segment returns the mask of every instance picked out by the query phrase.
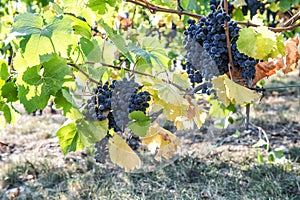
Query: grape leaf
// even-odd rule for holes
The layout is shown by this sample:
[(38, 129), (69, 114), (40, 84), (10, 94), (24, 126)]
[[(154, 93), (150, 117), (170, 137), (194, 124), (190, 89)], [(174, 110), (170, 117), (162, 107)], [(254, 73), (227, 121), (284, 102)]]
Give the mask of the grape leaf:
[(131, 112), (128, 117), (131, 121), (128, 124), (128, 126), (135, 135), (140, 136), (145, 136), (150, 126), (151, 121), (149, 117), (144, 114), (143, 112), (139, 111), (133, 111), (135, 112)]
[[(4, 84), (5, 84), (7, 79), (8, 79), (9, 75), (8, 70), (8, 66), (6, 62), (2, 60), (0, 60), (0, 90)], [(1, 94), (1, 89), (0, 91), (0, 96)]]
[(283, 73), (287, 73), (293, 71), (298, 68), (298, 62), (300, 59), (300, 53), (298, 52), (298, 48), (299, 42), (298, 37), (294, 37), (296, 38), (291, 38), (286, 41), (285, 52), (285, 60), (283, 56), (280, 56), (275, 59), (271, 60), (267, 62), (260, 62), (255, 66), (256, 70), (255, 78), (253, 79), (253, 83), (255, 83), (265, 77), (268, 77), (276, 73), (278, 70), (282, 69)]
[(293, 71), (299, 67), (298, 62), (300, 59), (300, 53), (298, 50), (299, 42), (299, 38), (297, 37), (293, 38), (290, 38), (286, 43), (286, 65), (283, 70), (283, 71), (285, 74), (290, 72)]
[(212, 99), (208, 102), (211, 104), (209, 112), (209, 116), (215, 116), (213, 117), (223, 118), (228, 116), (230, 112), (234, 112), (236, 110), (234, 106), (234, 104), (230, 104), (230, 105), (226, 107), (223, 103), (215, 99)]
[(277, 34), (271, 31), (266, 27), (262, 26), (258, 27), (244, 28), (240, 31), (240, 36), (238, 40), (237, 41), (237, 47), (240, 52), (245, 54), (256, 59), (265, 60), (269, 58), (274, 58), (280, 55), (280, 54), (284, 54), (284, 47), (282, 39), (282, 37), (278, 36), (280, 34)]
[[(170, 59), (167, 54), (164, 46), (163, 45), (163, 44), (158, 37), (144, 37), (141, 43), (141, 47), (151, 55), (151, 59), (152, 65), (157, 71), (161, 71), (161, 69), (165, 70), (165, 67), (168, 66)], [(156, 63), (157, 65), (154, 64)]]
[(94, 11), (96, 11), (100, 14), (105, 14), (107, 11), (106, 4), (108, 4), (112, 7), (114, 7), (116, 3), (116, 0), (101, 0), (103, 1), (95, 0), (89, 0), (89, 3), (86, 5), (89, 7)]
[[(15, 68), (20, 71), (24, 71), (27, 66), (34, 66), (44, 62), (49, 61), (53, 57), (55, 57), (55, 53), (59, 53), (63, 56), (67, 56), (69, 54), (67, 52), (68, 46), (73, 44), (72, 30), (72, 20), (67, 17), (57, 17), (44, 27), (42, 23), (42, 17), (37, 15), (29, 14), (21, 14), (16, 17), (12, 31), (12, 34), (18, 37), (25, 37), (25, 39), (21, 40), (20, 45), (23, 53), (17, 52), (14, 64)], [(30, 21), (32, 19), (34, 23)]]
[(69, 117), (67, 117), (75, 120), (82, 117), (81, 113), (78, 117), (73, 118), (75, 117), (74, 116), (69, 114), (73, 113), (74, 114), (77, 112), (75, 111), (76, 109), (78, 113), (80, 113), (78, 110), (77, 106), (75, 102), (75, 101), (71, 95), (67, 90), (66, 88), (62, 88), (62, 89), (58, 91), (55, 95), (55, 99), (54, 100), (56, 108), (60, 109), (61, 107), (63, 110), (63, 115), (65, 116), (70, 115)]
[(86, 22), (81, 20), (76, 17), (72, 16), (68, 16), (72, 19), (73, 23), (72, 24), (74, 31), (74, 33), (82, 36), (88, 39), (90, 39), (92, 36), (91, 28)]
[(88, 147), (92, 146), (95, 142), (102, 140), (107, 134), (108, 128), (108, 120), (98, 121), (87, 121), (82, 119), (78, 119), (77, 121), (76, 119), (76, 124), (79, 136), (81, 141), (84, 145), (84, 147)]
[(43, 69), (41, 69), (41, 66), (35, 66), (28, 69), (18, 76), (16, 83), (18, 87), (19, 93), (19, 97), (21, 102), (24, 106), (27, 112), (30, 113), (38, 109), (42, 109), (46, 106), (51, 95), (55, 95), (57, 91), (61, 88), (64, 82), (64, 77), (71, 74), (65, 60), (57, 56), (50, 60), (51, 61), (43, 63)]
[(191, 85), (189, 81), (187, 73), (174, 73), (172, 77), (172, 82), (173, 82), (180, 86), (184, 89), (190, 89), (191, 87)]
[(240, 35), (236, 43), (238, 48), (239, 52), (243, 53), (249, 56), (249, 57), (253, 57), (255, 56), (256, 46), (257, 40), (255, 30), (251, 28), (243, 28), (239, 33)]
[(101, 60), (101, 53), (102, 51), (99, 45), (98, 46), (98, 42), (94, 39), (92, 41), (85, 38), (80, 38), (80, 46), (87, 60), (87, 61), (96, 62), (100, 62)]
[(199, 129), (205, 121), (207, 115), (205, 111), (199, 106), (195, 106), (197, 105), (197, 102), (196, 101), (192, 99), (192, 97), (188, 95), (185, 96), (185, 97), (189, 103), (189, 107), (186, 116), (182, 115), (180, 117), (180, 115), (176, 117), (174, 123), (177, 129), (177, 130), (192, 129), (193, 129), (195, 124)]
[(8, 83), (4, 84), (0, 91), (0, 95), (2, 91), (2, 96), (7, 99), (7, 102), (14, 102), (18, 100), (18, 92), (16, 84), (12, 82), (6, 82)]
[(246, 103), (250, 103), (254, 101), (259, 98), (259, 96), (256, 92), (251, 90), (236, 83), (230, 80), (226, 74), (223, 75), (218, 77), (217, 77), (212, 80), (215, 90), (216, 88), (217, 95), (219, 99), (225, 106), (229, 106), (231, 104), (229, 103), (241, 105)]
[(169, 159), (176, 153), (177, 149), (177, 148), (180, 144), (180, 140), (173, 134), (167, 130), (163, 128), (162, 128), (156, 123), (154, 123), (149, 129), (145, 137), (142, 138), (142, 144), (147, 146), (150, 151), (154, 151), (158, 148), (157, 154), (156, 154), (155, 158), (157, 161), (161, 161), (163, 157), (164, 158), (168, 160)]
[(119, 35), (110, 27), (102, 20), (99, 22), (104, 29), (110, 39), (118, 49), (119, 50), (129, 59), (129, 61), (133, 63), (134, 62), (131, 55), (127, 49), (125, 40)]
[(160, 83), (155, 83), (152, 87), (158, 91), (158, 97), (162, 100), (163, 100), (167, 103), (169, 103), (178, 106), (185, 103), (186, 105), (187, 103), (187, 102), (181, 95), (181, 91), (180, 93), (179, 89), (174, 86), (170, 84), (167, 84), (163, 82), (158, 82)]
[(88, 147), (94, 144), (95, 142), (99, 141), (105, 137), (107, 133), (108, 129), (108, 122), (109, 121), (105, 120), (101, 122), (95, 121), (97, 122), (92, 122), (86, 121), (82, 119), (78, 119), (78, 120), (72, 122), (68, 121), (58, 130), (56, 134), (59, 139), (59, 142), (62, 149), (62, 151), (65, 155), (69, 152), (73, 151), (77, 151), (84, 148), (84, 147)]
[(72, 122), (62, 126), (57, 132), (56, 134), (59, 140), (59, 143), (63, 153), (66, 155), (69, 152), (73, 151), (77, 151), (84, 148), (84, 145), (80, 139), (79, 132), (78, 134), (76, 123), (74, 122)]
[(135, 169), (137, 169), (141, 167), (141, 161), (137, 154), (132, 150), (124, 140), (123, 138), (116, 134), (114, 134), (112, 138), (109, 139), (108, 147), (109, 149), (110, 158), (112, 162), (123, 168), (125, 168), (125, 172), (129, 172)]

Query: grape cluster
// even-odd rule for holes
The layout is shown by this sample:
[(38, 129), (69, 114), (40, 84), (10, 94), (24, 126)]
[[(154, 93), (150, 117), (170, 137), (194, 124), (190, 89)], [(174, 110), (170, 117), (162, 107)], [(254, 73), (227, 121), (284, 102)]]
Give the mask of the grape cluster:
[(146, 110), (149, 106), (148, 100), (149, 101), (151, 100), (151, 96), (149, 92), (145, 91), (138, 91), (143, 87), (132, 80), (128, 80), (125, 78), (120, 81), (113, 80), (110, 86), (108, 82), (101, 86), (99, 86), (95, 89), (93, 89), (93, 93), (92, 97), (88, 100), (85, 108), (84, 113), (86, 120), (99, 121), (103, 120), (108, 119), (109, 123), (109, 129), (113, 128), (117, 132), (123, 130), (129, 121), (128, 114), (134, 111), (143, 111), (146, 115)]
[(87, 120), (96, 120), (101, 121), (106, 119), (107, 118), (107, 114), (111, 109), (111, 99), (112, 93), (116, 83), (118, 82), (114, 81), (110, 86), (108, 82), (106, 82), (103, 86), (99, 85), (97, 88), (93, 89), (92, 98), (87, 101), (87, 105), (84, 113)]
[[(129, 121), (128, 114), (133, 111), (130, 109), (132, 106), (132, 96), (136, 94), (137, 90), (141, 88), (138, 83), (134, 82), (134, 79), (128, 80), (124, 78), (116, 84), (113, 94), (111, 99), (112, 111), (114, 118), (114, 119), (119, 127), (125, 127), (128, 123)], [(144, 105), (143, 104), (142, 102), (139, 106), (140, 106)]]
[(129, 100), (130, 100), (129, 109), (129, 113), (133, 112), (134, 111), (141, 111), (145, 113), (146, 113), (146, 110), (149, 106), (148, 100), (149, 102), (151, 99), (150, 93), (146, 91), (140, 92), (137, 93), (137, 88), (136, 90), (131, 96)]
[[(239, 37), (239, 32), (240, 28), (238, 27), (236, 22), (232, 21), (229, 15), (225, 13), (223, 9), (216, 10), (216, 4), (212, 4), (211, 7), (212, 12), (206, 17), (201, 18), (197, 24), (195, 20), (188, 20), (189, 27), (184, 33), (185, 36), (183, 41), (184, 47), (187, 52), (185, 57), (189, 63), (193, 66), (196, 71), (200, 72), (200, 76), (206, 81), (202, 85), (202, 92), (209, 94), (213, 92), (212, 88), (211, 79), (215, 76), (221, 75), (228, 72), (228, 67), (229, 59), (226, 39), (225, 24), (227, 21), (228, 25), (229, 38), (231, 42), (231, 49), (233, 58), (234, 66), (241, 70), (242, 74), (241, 76), (247, 80), (247, 82), (251, 81), (254, 77), (255, 73), (255, 66), (258, 61), (251, 58), (244, 54), (239, 52), (237, 48), (236, 42)], [(190, 75), (192, 71), (191, 70), (186, 72)]]

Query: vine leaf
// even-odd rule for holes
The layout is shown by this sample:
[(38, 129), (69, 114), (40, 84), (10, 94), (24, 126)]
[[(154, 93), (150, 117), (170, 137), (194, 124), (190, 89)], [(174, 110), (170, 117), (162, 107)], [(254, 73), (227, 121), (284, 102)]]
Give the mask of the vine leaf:
[(219, 99), (226, 107), (230, 105), (230, 103), (234, 104), (238, 104), (241, 105), (246, 103), (250, 103), (254, 101), (259, 98), (259, 96), (256, 92), (251, 90), (236, 83), (230, 80), (226, 74), (223, 75), (218, 77), (217, 77), (212, 80), (215, 90), (216, 88), (217, 95)]
[(27, 112), (30, 113), (38, 109), (42, 109), (47, 106), (48, 101), (51, 95), (55, 95), (57, 91), (61, 88), (64, 82), (64, 77), (71, 74), (65, 60), (57, 56), (50, 60), (51, 61), (43, 63), (43, 69), (40, 65), (29, 68), (19, 75), (17, 79), (16, 83), (18, 87), (20, 101), (24, 106)]
[(94, 11), (96, 11), (100, 14), (104, 14), (108, 11), (107, 10), (106, 4), (108, 4), (112, 7), (114, 7), (116, 3), (116, 0), (103, 0), (105, 1), (101, 0), (102, 1), (96, 0), (89, 0), (89, 3), (86, 5)]
[(16, 123), (19, 116), (19, 115), (12, 105), (7, 103), (1, 102), (0, 100), (0, 111), (2, 111), (5, 119), (7, 121), (5, 122), (12, 123)]
[(149, 117), (144, 114), (143, 112), (139, 111), (134, 111), (129, 114), (129, 119), (131, 120), (128, 125), (128, 126), (135, 135), (140, 136), (145, 136), (150, 126), (151, 121)]
[(65, 17), (56, 17), (48, 24), (42, 24), (43, 20), (41, 16), (28, 13), (18, 15), (15, 19), (14, 24), (12, 31), (12, 35), (17, 37), (21, 37), (25, 38), (20, 41), (20, 47), (23, 53), (18, 52), (14, 61), (14, 68), (20, 71), (24, 71), (28, 67), (34, 66), (47, 61), (54, 57), (56, 53), (60, 53), (63, 57), (68, 55), (67, 50), (68, 46), (73, 44), (72, 33), (73, 30), (71, 25), (72, 23), (72, 19)]
[(82, 113), (79, 111), (75, 101), (72, 96), (68, 91), (66, 88), (62, 88), (62, 89), (58, 91), (55, 95), (54, 101), (55, 103), (56, 108), (60, 109), (61, 107), (63, 111), (63, 115), (71, 119), (75, 120), (79, 119), (83, 117)]
[(78, 134), (76, 124), (74, 121), (63, 126), (58, 130), (56, 134), (59, 140), (60, 146), (62, 150), (62, 152), (66, 155), (68, 152), (75, 151), (79, 150), (84, 148), (84, 144), (81, 141)]
[(154, 123), (149, 129), (145, 137), (142, 138), (142, 144), (147, 146), (149, 150), (155, 152), (157, 149), (157, 153), (155, 157), (156, 161), (161, 161), (162, 159), (163, 158), (168, 159), (167, 160), (171, 158), (177, 150), (177, 148), (180, 144), (180, 140), (173, 134), (169, 131), (161, 127), (156, 123)]
[(265, 60), (266, 60), (271, 57), (271, 58), (275, 58), (280, 55), (284, 55), (284, 50), (283, 37), (271, 31), (266, 27), (262, 26), (258, 27), (255, 27), (245, 28), (240, 31), (240, 35), (237, 41), (237, 47), (240, 52), (245, 54), (256, 59)]
[(272, 76), (270, 75), (276, 74), (277, 71), (281, 69), (285, 74), (295, 70), (298, 68), (298, 62), (300, 59), (300, 54), (298, 50), (299, 42), (298, 36), (294, 38), (291, 38), (286, 41), (285, 50), (285, 57), (280, 56), (275, 59), (271, 60), (267, 62), (261, 62), (256, 65), (256, 72), (254, 80), (253, 78), (253, 83), (255, 83), (262, 79), (262, 78)]
[[(2, 60), (0, 60), (0, 90), (2, 87), (6, 82), (9, 76), (8, 70), (8, 66), (6, 62)], [(1, 89), (0, 91), (0, 96), (1, 94)]]
[(199, 129), (203, 124), (207, 116), (206, 112), (198, 106), (197, 107), (197, 102), (194, 101), (191, 96), (187, 95), (185, 97), (189, 103), (189, 107), (187, 112), (187, 116), (177, 116), (174, 123), (177, 129), (178, 130), (182, 130), (193, 129), (195, 124)]
[(299, 38), (297, 37), (293, 38), (290, 38), (286, 43), (286, 65), (283, 71), (285, 74), (295, 70), (298, 66), (298, 62), (300, 58), (300, 53), (298, 50), (299, 42)]
[(81, 119), (72, 122), (68, 121), (58, 130), (56, 134), (59, 139), (60, 146), (62, 150), (62, 151), (65, 155), (69, 152), (73, 151), (77, 151), (83, 149), (84, 147), (88, 147), (92, 145), (96, 142), (101, 140), (106, 136), (108, 128), (108, 122), (109, 121), (105, 120), (101, 122), (91, 122)]
[(102, 20), (99, 21), (101, 22), (99, 22), (104, 29), (110, 39), (118, 49), (119, 50), (128, 58), (131, 63), (134, 63), (133, 59), (131, 55), (127, 49), (125, 40), (124, 39), (124, 38), (119, 35), (110, 27)]
[(109, 149), (110, 158), (112, 162), (125, 169), (126, 172), (131, 172), (132, 170), (137, 169), (141, 167), (141, 161), (137, 154), (131, 149), (122, 137), (117, 134), (114, 134), (112, 138), (109, 139), (108, 147)]
[(4, 84), (0, 91), (0, 96), (2, 92), (2, 96), (7, 99), (7, 102), (14, 102), (18, 100), (18, 92), (16, 84), (13, 82), (8, 82)]

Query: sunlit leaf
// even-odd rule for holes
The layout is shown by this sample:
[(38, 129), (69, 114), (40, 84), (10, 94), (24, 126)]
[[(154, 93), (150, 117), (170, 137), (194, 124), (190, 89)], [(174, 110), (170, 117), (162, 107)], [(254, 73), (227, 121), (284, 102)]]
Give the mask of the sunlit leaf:
[(141, 161), (140, 159), (135, 152), (131, 149), (123, 138), (117, 134), (114, 134), (112, 138), (109, 139), (109, 143), (108, 143), (110, 158), (112, 162), (125, 169), (126, 172), (130, 172), (135, 169), (137, 169), (141, 167)]

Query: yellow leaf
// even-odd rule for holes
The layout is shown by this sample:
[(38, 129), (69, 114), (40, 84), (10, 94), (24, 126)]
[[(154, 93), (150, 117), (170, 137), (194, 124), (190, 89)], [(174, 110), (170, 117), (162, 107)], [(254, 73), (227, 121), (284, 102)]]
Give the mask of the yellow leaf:
[(227, 107), (230, 103), (242, 105), (243, 104), (250, 103), (258, 99), (260, 97), (259, 96), (256, 92), (251, 90), (236, 83), (230, 80), (227, 75), (223, 75), (213, 79), (212, 82), (217, 92), (217, 95), (220, 101)]
[(181, 116), (179, 117), (177, 117), (174, 122), (174, 126), (175, 125), (177, 130), (183, 130), (192, 129), (194, 128), (194, 124), (193, 120), (188, 118), (189, 117)]
[(155, 148), (154, 151), (155, 151), (157, 147), (158, 150), (155, 158), (157, 161), (161, 161), (162, 157), (166, 159), (170, 159), (174, 153), (176, 153), (178, 145), (180, 144), (179, 138), (178, 138), (173, 134), (167, 130), (163, 128), (161, 128), (156, 122), (155, 124), (154, 123), (149, 129), (145, 137), (142, 138), (142, 144), (147, 146), (149, 148)]
[(185, 97), (189, 103), (188, 116), (189, 119), (193, 119), (194, 123), (196, 124), (199, 129), (205, 121), (207, 115), (205, 111), (199, 106), (197, 106), (197, 102), (188, 95), (185, 96), (187, 97)]
[(215, 90), (216, 90), (218, 98), (225, 106), (228, 106), (230, 104), (230, 100), (227, 96), (226, 93), (226, 89), (224, 84), (224, 80), (226, 76), (227, 77), (226, 75), (223, 75), (212, 79), (212, 82)]
[(122, 137), (117, 134), (114, 134), (112, 138), (109, 139), (109, 143), (108, 144), (110, 157), (111, 161), (121, 167), (125, 168), (125, 172), (129, 172), (135, 169), (136, 168), (137, 169), (141, 167), (141, 161), (137, 154), (133, 151), (123, 139)]

